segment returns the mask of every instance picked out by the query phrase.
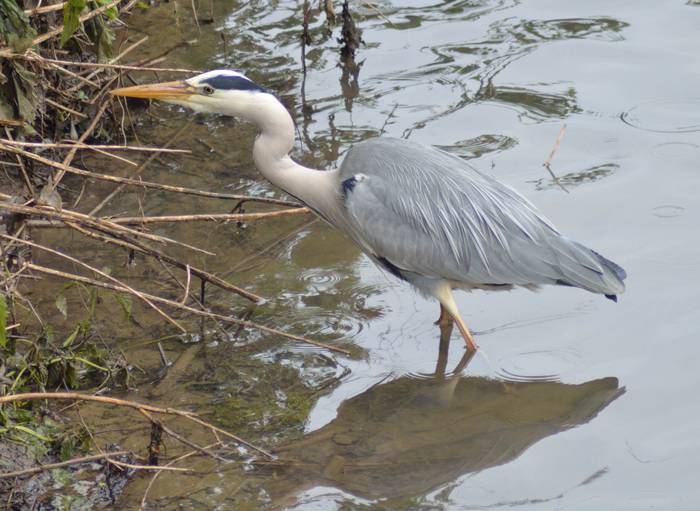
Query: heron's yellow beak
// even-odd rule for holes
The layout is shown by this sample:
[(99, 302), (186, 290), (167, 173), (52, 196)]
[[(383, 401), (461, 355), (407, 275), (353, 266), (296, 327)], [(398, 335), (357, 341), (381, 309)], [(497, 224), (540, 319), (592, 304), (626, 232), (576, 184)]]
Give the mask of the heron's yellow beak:
[(122, 96), (147, 99), (170, 100), (185, 100), (195, 93), (194, 88), (190, 85), (183, 81), (172, 81), (153, 84), (138, 85), (136, 86), (121, 88), (110, 91), (110, 94), (114, 96)]

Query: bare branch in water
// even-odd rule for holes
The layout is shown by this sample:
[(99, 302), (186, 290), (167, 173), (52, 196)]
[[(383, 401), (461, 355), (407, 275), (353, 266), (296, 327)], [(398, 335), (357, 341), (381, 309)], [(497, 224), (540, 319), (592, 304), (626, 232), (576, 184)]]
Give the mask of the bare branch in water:
[(564, 124), (561, 129), (556, 139), (552, 149), (548, 157), (543, 164), (555, 182), (561, 189), (567, 193), (569, 192), (561, 183), (551, 168), (551, 164), (554, 157), (557, 151), (564, 136), (566, 129), (566, 124)]

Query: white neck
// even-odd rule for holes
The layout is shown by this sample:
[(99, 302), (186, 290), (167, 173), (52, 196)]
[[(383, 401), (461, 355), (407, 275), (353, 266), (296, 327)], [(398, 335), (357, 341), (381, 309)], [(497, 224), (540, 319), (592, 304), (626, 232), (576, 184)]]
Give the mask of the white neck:
[(294, 125), (291, 117), (282, 104), (269, 93), (257, 93), (239, 115), (256, 124), (261, 131), (254, 144), (253, 156), (257, 169), (273, 184), (304, 202), (321, 213), (330, 212), (337, 201), (337, 172), (314, 170), (295, 163), (288, 155), (294, 144)]

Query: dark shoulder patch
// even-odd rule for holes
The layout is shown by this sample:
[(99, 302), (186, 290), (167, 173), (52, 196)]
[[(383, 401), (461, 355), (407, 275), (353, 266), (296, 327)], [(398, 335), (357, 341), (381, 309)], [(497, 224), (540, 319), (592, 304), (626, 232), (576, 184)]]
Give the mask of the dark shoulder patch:
[(264, 88), (259, 86), (250, 80), (241, 76), (221, 74), (209, 78), (201, 82), (209, 85), (215, 89), (222, 90), (240, 90), (251, 91), (268, 92)]
[(383, 257), (377, 257), (377, 261), (388, 271), (393, 275), (404, 281), (408, 279), (404, 276), (399, 268)]
[(617, 303), (617, 295), (606, 294), (605, 297), (610, 300)]
[(347, 199), (348, 195), (353, 191), (355, 186), (357, 182), (357, 180), (354, 176), (345, 180), (341, 183), (343, 199)]

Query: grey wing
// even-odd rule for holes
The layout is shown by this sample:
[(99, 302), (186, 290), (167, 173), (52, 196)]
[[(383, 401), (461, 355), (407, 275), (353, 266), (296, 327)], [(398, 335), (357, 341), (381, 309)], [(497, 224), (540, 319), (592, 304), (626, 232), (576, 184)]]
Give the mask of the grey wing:
[(369, 253), (401, 270), (429, 277), (452, 280), (472, 286), (502, 284), (516, 285), (557, 284), (571, 285), (599, 293), (616, 294), (624, 290), (622, 269), (593, 251), (560, 235), (551, 223), (538, 213), (529, 202), (512, 189), (477, 171), (460, 158), (433, 148), (398, 139), (379, 138), (356, 145), (348, 154), (340, 169), (344, 205), (346, 209), (349, 234)]

